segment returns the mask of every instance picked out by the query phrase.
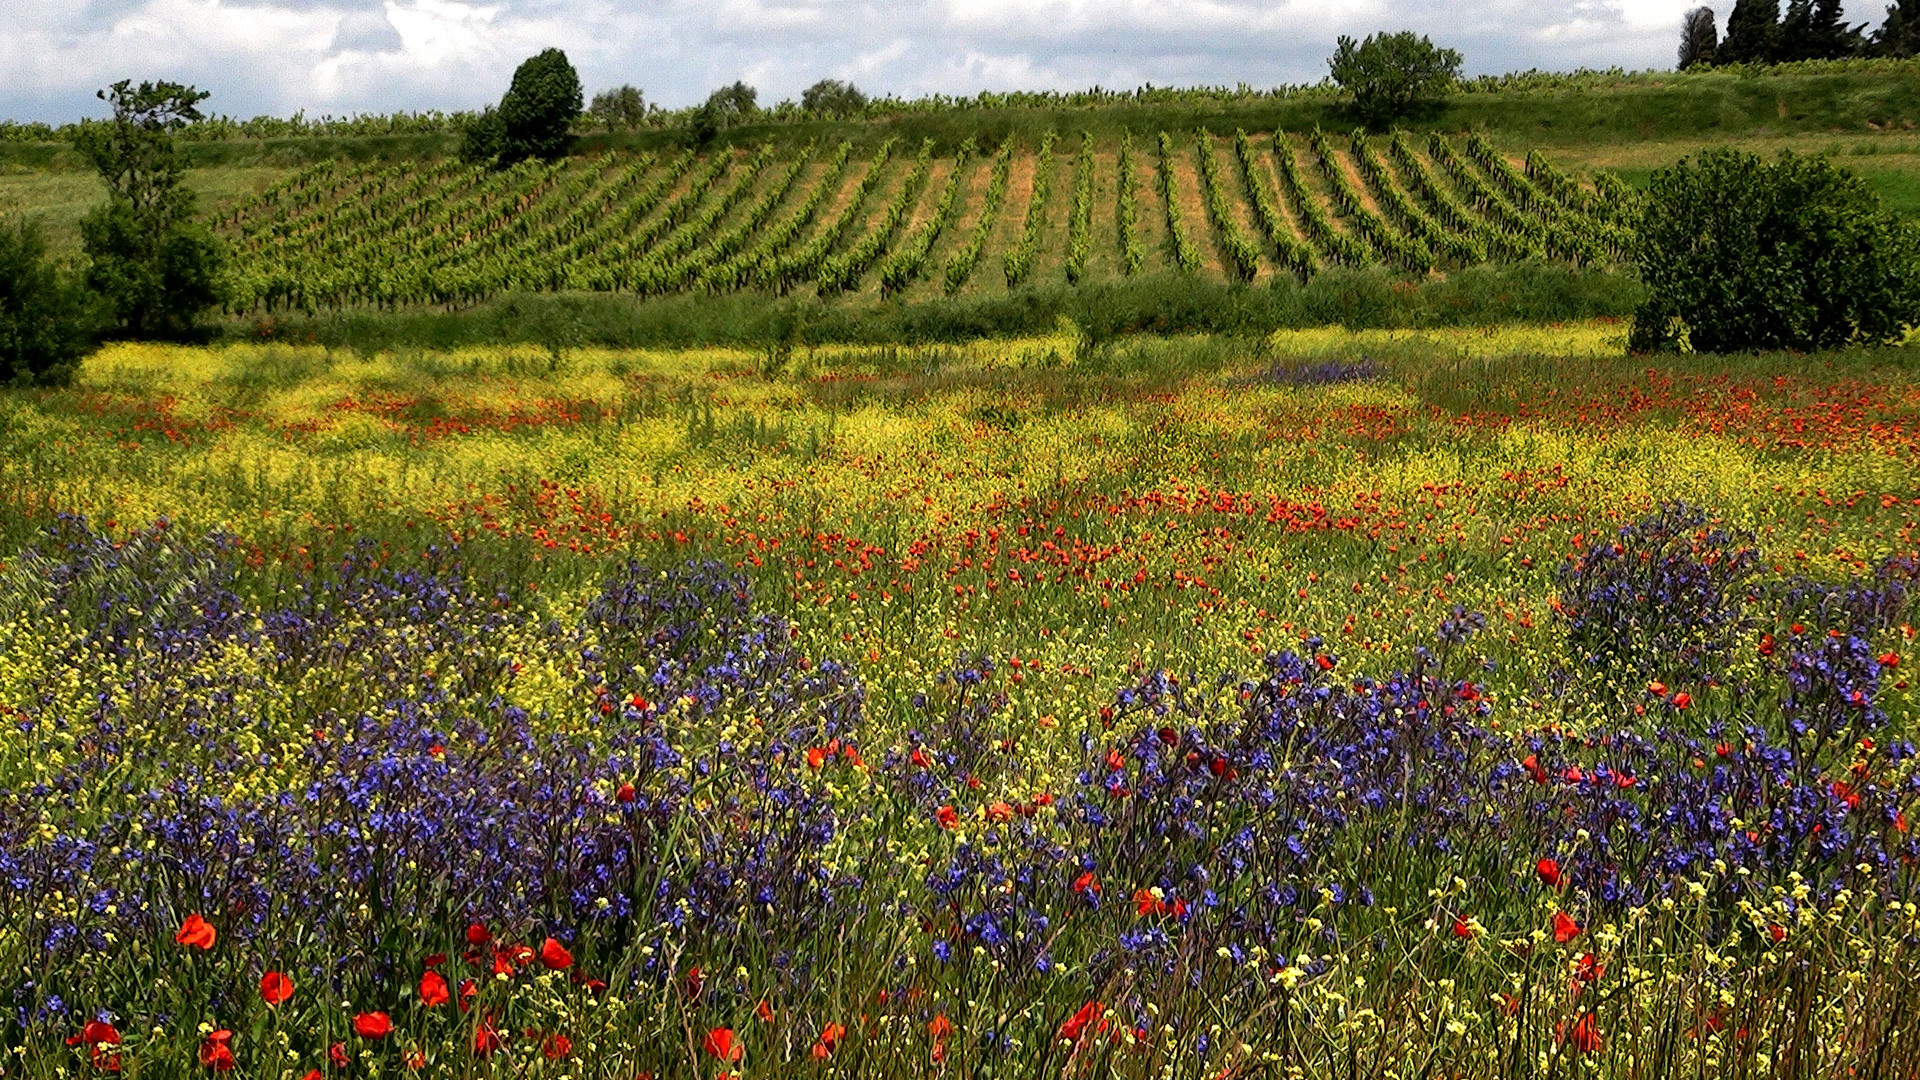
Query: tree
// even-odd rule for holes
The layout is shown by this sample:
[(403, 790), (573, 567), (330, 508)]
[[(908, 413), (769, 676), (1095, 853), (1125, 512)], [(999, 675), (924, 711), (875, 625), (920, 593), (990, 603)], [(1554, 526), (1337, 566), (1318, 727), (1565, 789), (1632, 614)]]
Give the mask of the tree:
[(1871, 39), (1871, 50), (1875, 55), (1893, 57), (1908, 57), (1920, 55), (1920, 0), (1900, 0), (1886, 8), (1886, 19)]
[(868, 103), (867, 96), (850, 83), (832, 79), (823, 79), (803, 91), (801, 103), (803, 109), (819, 115), (839, 117), (856, 116), (864, 112)]
[(741, 81), (737, 81), (732, 85), (715, 90), (707, 99), (706, 106), (712, 110), (720, 127), (725, 128), (746, 122), (758, 115), (757, 90)]
[(1726, 34), (1716, 50), (1715, 64), (1748, 63), (1768, 63), (1773, 62), (1778, 45), (1780, 12), (1778, 0), (1737, 0), (1727, 22)]
[(732, 85), (715, 90), (702, 105), (694, 109), (688, 120), (688, 138), (695, 146), (705, 146), (726, 129), (749, 120), (759, 113), (756, 89), (739, 80)]
[(1809, 43), (1803, 50), (1807, 59), (1840, 59), (1864, 54), (1867, 50), (1867, 42), (1863, 33), (1864, 25), (1848, 26), (1843, 17), (1841, 0), (1813, 0), (1809, 22)]
[(1369, 124), (1381, 124), (1439, 103), (1458, 78), (1462, 57), (1458, 51), (1436, 47), (1427, 37), (1405, 32), (1371, 35), (1357, 45), (1350, 36), (1339, 37), (1335, 54), (1329, 61), (1333, 81), (1353, 95), (1355, 112)]
[(648, 111), (641, 91), (630, 84), (596, 93), (588, 110), (589, 114), (607, 130), (633, 130), (644, 122)]
[(1714, 62), (1718, 39), (1714, 13), (1711, 8), (1703, 6), (1689, 12), (1683, 21), (1682, 36), (1678, 57), (1679, 70), (1686, 70), (1697, 65), (1710, 65)]
[(1790, 0), (1774, 39), (1774, 48), (1768, 60), (1775, 63), (1796, 61), (1811, 58), (1816, 47), (1813, 37), (1813, 13), (1812, 0)]
[(501, 168), (530, 158), (552, 161), (566, 155), (573, 143), (572, 127), (583, 111), (583, 93), (578, 75), (562, 50), (549, 48), (521, 63), (497, 109), (486, 110), (468, 125), (462, 152), (469, 161), (493, 161)]
[(1712, 150), (1654, 175), (1635, 242), (1634, 259), (1650, 296), (1635, 316), (1630, 342), (1637, 351), (1675, 347), (1683, 333), (1694, 350), (1720, 352), (1780, 348), (1807, 350), (1857, 343), (1893, 343), (1920, 322), (1920, 233), (1884, 209), (1871, 185), (1826, 159), (1784, 155), (1774, 164), (1735, 150)]
[(89, 345), (90, 313), (82, 290), (57, 269), (48, 258), (44, 239), (34, 222), (0, 223), (0, 385), (48, 385), (65, 383)]
[(180, 337), (191, 333), (197, 315), (220, 300), (219, 276), (223, 252), (210, 232), (192, 223), (193, 195), (181, 182), (185, 171), (173, 144), (172, 132), (202, 118), (196, 106), (208, 93), (170, 82), (144, 83), (135, 88), (125, 79), (97, 95), (113, 104), (113, 120), (80, 125), (73, 142), (99, 172), (108, 187), (108, 201), (81, 221), (83, 247), (90, 261), (86, 274), (86, 284), (103, 298), (122, 332), (134, 337)]

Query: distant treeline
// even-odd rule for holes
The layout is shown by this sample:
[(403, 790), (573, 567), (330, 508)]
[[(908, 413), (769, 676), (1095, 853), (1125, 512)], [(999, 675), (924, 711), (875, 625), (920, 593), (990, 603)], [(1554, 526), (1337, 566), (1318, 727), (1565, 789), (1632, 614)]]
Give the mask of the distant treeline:
[[(1115, 107), (1166, 106), (1185, 108), (1229, 107), (1286, 101), (1338, 101), (1343, 93), (1329, 80), (1314, 83), (1272, 87), (1145, 87), (1129, 90), (983, 92), (973, 96), (933, 95), (910, 99), (889, 96), (863, 99), (850, 108), (843, 98), (831, 109), (813, 109), (790, 100), (753, 111), (753, 124), (807, 123), (828, 120), (883, 120), (953, 113), (1030, 110), (1096, 110)], [(372, 114), (237, 118), (215, 115), (176, 132), (181, 140), (203, 142), (325, 137), (340, 138), (460, 134), (478, 111)], [(1505, 95), (1665, 87), (1752, 73), (1752, 64), (1730, 70), (1696, 63), (1683, 72), (1613, 68), (1557, 72), (1534, 70), (1462, 79), (1453, 90), (1460, 95)], [(616, 117), (590, 111), (578, 121), (580, 134), (614, 130), (671, 130), (689, 126), (703, 106), (676, 109), (647, 108), (623, 112)], [(1767, 67), (1768, 74), (1783, 73), (1782, 68), (1809, 75), (1864, 75), (1912, 71), (1914, 60), (1889, 57), (1855, 57), (1838, 60), (1813, 60)], [(0, 121), (0, 143), (54, 143), (70, 141), (75, 131), (95, 120), (58, 125)]]
[(1860, 58), (1901, 59), (1920, 55), (1920, 0), (1901, 0), (1887, 7), (1884, 22), (1871, 34), (1866, 33), (1866, 23), (1850, 24), (1844, 16), (1841, 0), (1790, 0), (1783, 13), (1779, 0), (1738, 0), (1728, 16), (1724, 38), (1717, 29), (1713, 9), (1704, 6), (1691, 10), (1683, 19), (1678, 59), (1682, 71), (1705, 66), (1760, 65)]

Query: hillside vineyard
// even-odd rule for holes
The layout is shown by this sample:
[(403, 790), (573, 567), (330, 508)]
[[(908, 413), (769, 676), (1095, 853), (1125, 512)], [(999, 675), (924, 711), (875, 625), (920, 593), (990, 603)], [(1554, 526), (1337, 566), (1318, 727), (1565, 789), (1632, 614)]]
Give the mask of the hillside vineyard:
[(740, 147), (529, 162), (499, 172), (449, 161), (377, 166), (324, 162), (293, 174), (223, 212), (219, 224), (237, 253), (230, 265), (230, 308), (241, 313), (472, 303), (512, 291), (593, 290), (643, 295), (750, 290), (915, 297), (1012, 290), (1028, 283), (1089, 281), (1166, 272), (1257, 282), (1282, 274), (1303, 279), (1332, 266), (1383, 266), (1418, 277), (1482, 263), (1539, 259), (1590, 267), (1622, 259), (1631, 238), (1633, 192), (1611, 174), (1576, 180), (1532, 151), (1516, 162), (1483, 137), (1331, 135), (1145, 132), (1102, 143), (1090, 135), (937, 148), (892, 139), (858, 153), (851, 143)]

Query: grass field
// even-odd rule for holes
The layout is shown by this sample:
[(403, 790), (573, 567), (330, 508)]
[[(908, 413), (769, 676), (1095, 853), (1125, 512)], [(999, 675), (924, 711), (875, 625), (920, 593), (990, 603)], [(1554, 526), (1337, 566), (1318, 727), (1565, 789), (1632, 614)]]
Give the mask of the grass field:
[(1914, 631), (1920, 384), (1911, 349), (1806, 356), (1625, 358), (1618, 322), (1406, 332), (1293, 331), (1260, 338), (1037, 338), (946, 346), (627, 352), (503, 347), (369, 354), (314, 346), (112, 347), (90, 359), (72, 389), (0, 393), (0, 705), (14, 734), (0, 745), (0, 964), (20, 973), (0, 1022), (9, 1076), (368, 1075), (528, 1076), (1055, 1075), (1899, 1075), (1915, 1057)]

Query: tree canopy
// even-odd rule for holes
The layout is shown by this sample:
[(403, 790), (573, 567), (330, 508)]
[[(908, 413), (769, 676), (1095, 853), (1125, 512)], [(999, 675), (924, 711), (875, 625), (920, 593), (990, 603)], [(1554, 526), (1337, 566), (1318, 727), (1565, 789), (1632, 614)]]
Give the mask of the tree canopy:
[(1436, 47), (1428, 37), (1406, 31), (1371, 35), (1358, 44), (1350, 36), (1341, 36), (1329, 64), (1334, 82), (1353, 95), (1355, 110), (1366, 123), (1381, 124), (1439, 103), (1458, 78), (1463, 56), (1455, 50)]

